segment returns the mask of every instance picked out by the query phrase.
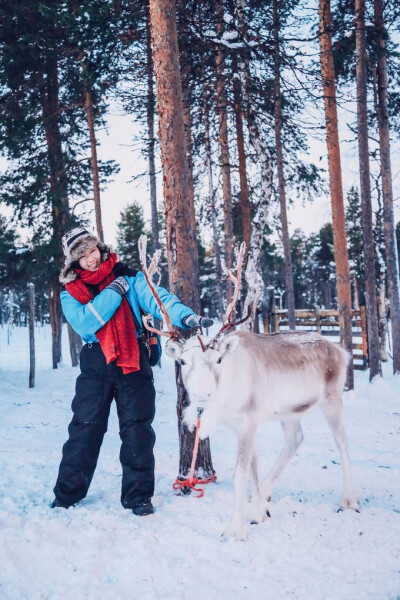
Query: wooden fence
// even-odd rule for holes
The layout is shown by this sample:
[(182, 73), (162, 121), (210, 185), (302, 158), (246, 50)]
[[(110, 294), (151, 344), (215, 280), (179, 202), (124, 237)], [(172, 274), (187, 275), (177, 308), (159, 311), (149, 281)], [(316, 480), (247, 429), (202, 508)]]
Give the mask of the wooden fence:
[[(316, 306), (314, 310), (296, 310), (296, 328), (300, 330), (315, 331), (324, 335), (334, 337), (339, 341), (340, 337), (339, 320), (339, 311), (335, 309), (326, 310)], [(365, 306), (362, 306), (360, 310), (352, 310), (353, 361), (354, 369), (364, 370), (368, 368), (367, 353), (367, 334)], [(274, 308), (264, 319), (264, 331), (277, 332), (280, 330), (288, 329), (288, 323), (287, 310), (281, 310)]]

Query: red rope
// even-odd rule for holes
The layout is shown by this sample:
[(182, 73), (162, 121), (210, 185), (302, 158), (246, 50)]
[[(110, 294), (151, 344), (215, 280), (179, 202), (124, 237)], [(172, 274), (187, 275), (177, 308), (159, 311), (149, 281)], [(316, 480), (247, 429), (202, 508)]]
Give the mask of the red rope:
[(204, 485), (216, 481), (217, 477), (214, 471), (210, 477), (205, 479), (201, 479), (193, 477), (194, 473), (197, 456), (198, 453), (199, 439), (200, 417), (198, 417), (196, 427), (196, 434), (191, 466), (190, 472), (188, 478), (183, 480), (178, 478), (173, 485), (173, 489), (178, 490), (184, 488), (190, 488), (200, 493), (196, 497), (201, 498), (204, 494), (204, 490), (194, 487), (197, 485)]

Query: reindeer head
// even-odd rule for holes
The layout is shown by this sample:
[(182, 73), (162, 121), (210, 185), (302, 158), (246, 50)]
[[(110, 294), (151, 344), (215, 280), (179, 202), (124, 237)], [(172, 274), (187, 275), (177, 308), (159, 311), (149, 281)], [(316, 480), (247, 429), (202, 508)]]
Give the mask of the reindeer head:
[(218, 400), (218, 387), (222, 378), (230, 377), (229, 356), (234, 350), (239, 339), (236, 334), (231, 334), (219, 340), (207, 338), (198, 335), (185, 341), (179, 340), (169, 340), (165, 347), (165, 353), (179, 363), (183, 382), (188, 394), (190, 404), (185, 411), (184, 420), (190, 428), (195, 427), (197, 416), (197, 409), (210, 409)]
[[(193, 425), (197, 416), (197, 408), (204, 408), (215, 399), (225, 357), (233, 348), (234, 343), (232, 336), (222, 337), (223, 333), (233, 327), (232, 317), (234, 313), (235, 306), (240, 294), (241, 274), (245, 252), (245, 244), (241, 243), (240, 250), (236, 247), (235, 254), (237, 259), (235, 269), (228, 269), (224, 266), (226, 276), (233, 281), (235, 287), (232, 300), (227, 308), (222, 327), (214, 338), (207, 338), (197, 335), (187, 340), (183, 339), (174, 329), (155, 287), (152, 283), (151, 276), (157, 265), (159, 258), (154, 256), (149, 269), (146, 265), (146, 248), (147, 240), (146, 236), (141, 236), (139, 240), (139, 247), (142, 270), (150, 288), (163, 316), (168, 332), (153, 329), (148, 324), (148, 317), (143, 317), (143, 322), (146, 328), (170, 338), (166, 346), (166, 353), (180, 364), (183, 382), (188, 393), (190, 401), (190, 410), (186, 412), (185, 420), (191, 425), (193, 420), (188, 418), (189, 413), (194, 415)], [(242, 323), (247, 317), (236, 323)]]

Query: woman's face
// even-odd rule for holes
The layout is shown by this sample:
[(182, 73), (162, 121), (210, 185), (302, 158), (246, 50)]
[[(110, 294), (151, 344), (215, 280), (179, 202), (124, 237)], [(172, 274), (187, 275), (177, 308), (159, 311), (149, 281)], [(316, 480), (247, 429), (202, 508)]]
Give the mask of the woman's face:
[(79, 265), (82, 269), (87, 270), (91, 272), (95, 272), (99, 268), (101, 260), (101, 256), (99, 248), (95, 246), (86, 252), (79, 260)]

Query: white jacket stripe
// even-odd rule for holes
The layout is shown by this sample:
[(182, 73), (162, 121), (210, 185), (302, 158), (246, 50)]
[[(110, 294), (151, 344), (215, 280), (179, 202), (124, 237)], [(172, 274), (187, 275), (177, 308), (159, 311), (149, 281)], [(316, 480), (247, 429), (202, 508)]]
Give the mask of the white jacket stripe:
[(87, 305), (88, 307), (98, 320), (103, 326), (106, 324), (105, 321), (104, 321), (96, 310), (91, 302), (90, 301)]

